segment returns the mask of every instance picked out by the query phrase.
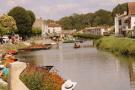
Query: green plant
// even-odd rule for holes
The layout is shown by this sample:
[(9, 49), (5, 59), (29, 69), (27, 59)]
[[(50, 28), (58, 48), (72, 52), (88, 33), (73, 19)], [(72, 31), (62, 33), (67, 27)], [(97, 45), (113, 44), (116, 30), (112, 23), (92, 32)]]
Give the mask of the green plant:
[(29, 65), (25, 71), (24, 71), (20, 77), (20, 78), (24, 83), (30, 90), (61, 90), (61, 85), (63, 84), (64, 80), (55, 72), (49, 72), (45, 69), (41, 68), (31, 65), (30, 66)]
[(105, 50), (112, 52), (117, 53), (124, 55), (135, 55), (135, 40), (133, 39), (128, 38), (124, 38), (110, 37), (104, 37), (100, 39), (95, 41), (96, 47), (100, 49)]
[(0, 90), (8, 90), (7, 87), (8, 86), (0, 85)]
[(74, 37), (82, 38), (87, 39), (98, 39), (102, 37), (103, 36), (97, 35), (85, 34), (75, 34)]

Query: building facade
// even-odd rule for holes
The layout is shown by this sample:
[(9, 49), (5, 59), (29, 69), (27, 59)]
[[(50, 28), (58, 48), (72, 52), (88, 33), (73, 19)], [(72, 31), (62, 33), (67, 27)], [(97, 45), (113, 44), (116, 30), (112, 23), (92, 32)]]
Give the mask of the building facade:
[(128, 10), (123, 13), (125, 14), (120, 15), (116, 15), (115, 20), (115, 35), (118, 36), (124, 36), (128, 34), (130, 31), (133, 37), (134, 35), (135, 37), (135, 2), (131, 2), (129, 3), (128, 4)]
[(55, 35), (60, 35), (62, 32), (62, 28), (59, 24), (53, 23), (49, 23), (49, 25), (46, 21), (41, 18), (40, 19), (36, 19), (36, 20), (33, 26), (35, 28), (40, 28), (42, 31), (42, 36)]
[(99, 27), (91, 27), (89, 28), (85, 28), (83, 31), (83, 33), (94, 35), (97, 35), (102, 36), (106, 34), (107, 32), (108, 34), (108, 29), (107, 28)]

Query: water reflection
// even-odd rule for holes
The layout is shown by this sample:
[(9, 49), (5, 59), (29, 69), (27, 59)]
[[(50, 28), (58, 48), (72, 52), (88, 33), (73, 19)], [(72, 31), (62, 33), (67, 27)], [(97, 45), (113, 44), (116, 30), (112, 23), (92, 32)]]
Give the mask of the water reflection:
[(121, 60), (126, 61), (128, 65), (129, 73), (130, 83), (131, 87), (134, 87), (135, 89), (135, 57), (128, 57), (120, 56), (118, 57), (120, 61)]
[(33, 64), (35, 65), (39, 65), (39, 63), (44, 63), (42, 62), (37, 61), (39, 58), (40, 57), (41, 60), (42, 58), (42, 56), (38, 56), (34, 55), (33, 53), (25, 52), (24, 54), (24, 52), (20, 54), (15, 57), (19, 58), (20, 61)]
[(40, 51), (28, 53), (23, 53), (19, 55), (18, 54), (18, 58), (21, 58), (21, 61), (25, 61), (34, 63), (41, 66), (50, 65), (54, 65), (57, 70), (58, 68), (60, 75), (66, 79), (72, 79), (73, 81), (77, 81), (78, 83), (76, 90), (134, 90), (135, 82), (135, 58), (128, 57), (114, 56), (113, 55), (108, 53), (109, 52), (104, 52), (100, 51), (95, 48), (85, 48), (75, 49), (73, 48), (73, 44), (64, 44), (60, 46), (59, 49), (54, 49), (50, 50)]

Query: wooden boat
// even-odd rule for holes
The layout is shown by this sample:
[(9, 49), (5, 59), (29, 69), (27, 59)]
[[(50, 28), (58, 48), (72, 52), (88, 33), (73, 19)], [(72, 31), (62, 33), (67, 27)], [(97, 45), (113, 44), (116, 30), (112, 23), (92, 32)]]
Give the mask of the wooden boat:
[(46, 69), (48, 71), (49, 71), (55, 66), (50, 66), (52, 65), (48, 66), (43, 66), (39, 68)]
[(34, 45), (30, 46), (26, 48), (19, 49), (19, 51), (32, 51), (43, 50), (47, 50), (51, 48), (51, 45)]
[(75, 48), (80, 48), (80, 45), (76, 45), (76, 46), (73, 47)]
[(12, 53), (10, 54), (16, 55), (18, 52), (15, 50), (8, 50), (7, 53)]
[(74, 48), (80, 48), (80, 44), (76, 43), (74, 44)]

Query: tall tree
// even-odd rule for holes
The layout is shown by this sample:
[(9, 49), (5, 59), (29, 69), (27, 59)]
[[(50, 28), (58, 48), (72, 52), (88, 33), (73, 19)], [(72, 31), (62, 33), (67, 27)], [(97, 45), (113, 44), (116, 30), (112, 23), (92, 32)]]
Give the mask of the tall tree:
[(10, 34), (14, 33), (17, 29), (16, 23), (13, 17), (7, 15), (3, 15), (1, 16), (0, 17), (0, 32), (1, 36), (3, 34)]
[(123, 14), (125, 10), (126, 12), (128, 9), (128, 4), (126, 3), (122, 3), (124, 4), (118, 4), (114, 9), (113, 7), (112, 15), (115, 16), (117, 14)]
[(99, 26), (104, 25), (113, 25), (113, 18), (110, 11), (106, 11), (106, 10), (101, 9), (95, 12), (94, 24), (97, 26), (101, 25)]
[(16, 21), (17, 26), (18, 30), (18, 34), (24, 38), (25, 38), (31, 35), (32, 31), (32, 26), (35, 20), (35, 16), (33, 12), (32, 11), (28, 11), (26, 10), (22, 7), (16, 6), (18, 7), (15, 7), (9, 11), (8, 15), (12, 16)]
[(31, 19), (31, 25), (33, 25), (36, 19), (35, 14), (30, 10), (29, 10), (26, 12), (30, 15)]

